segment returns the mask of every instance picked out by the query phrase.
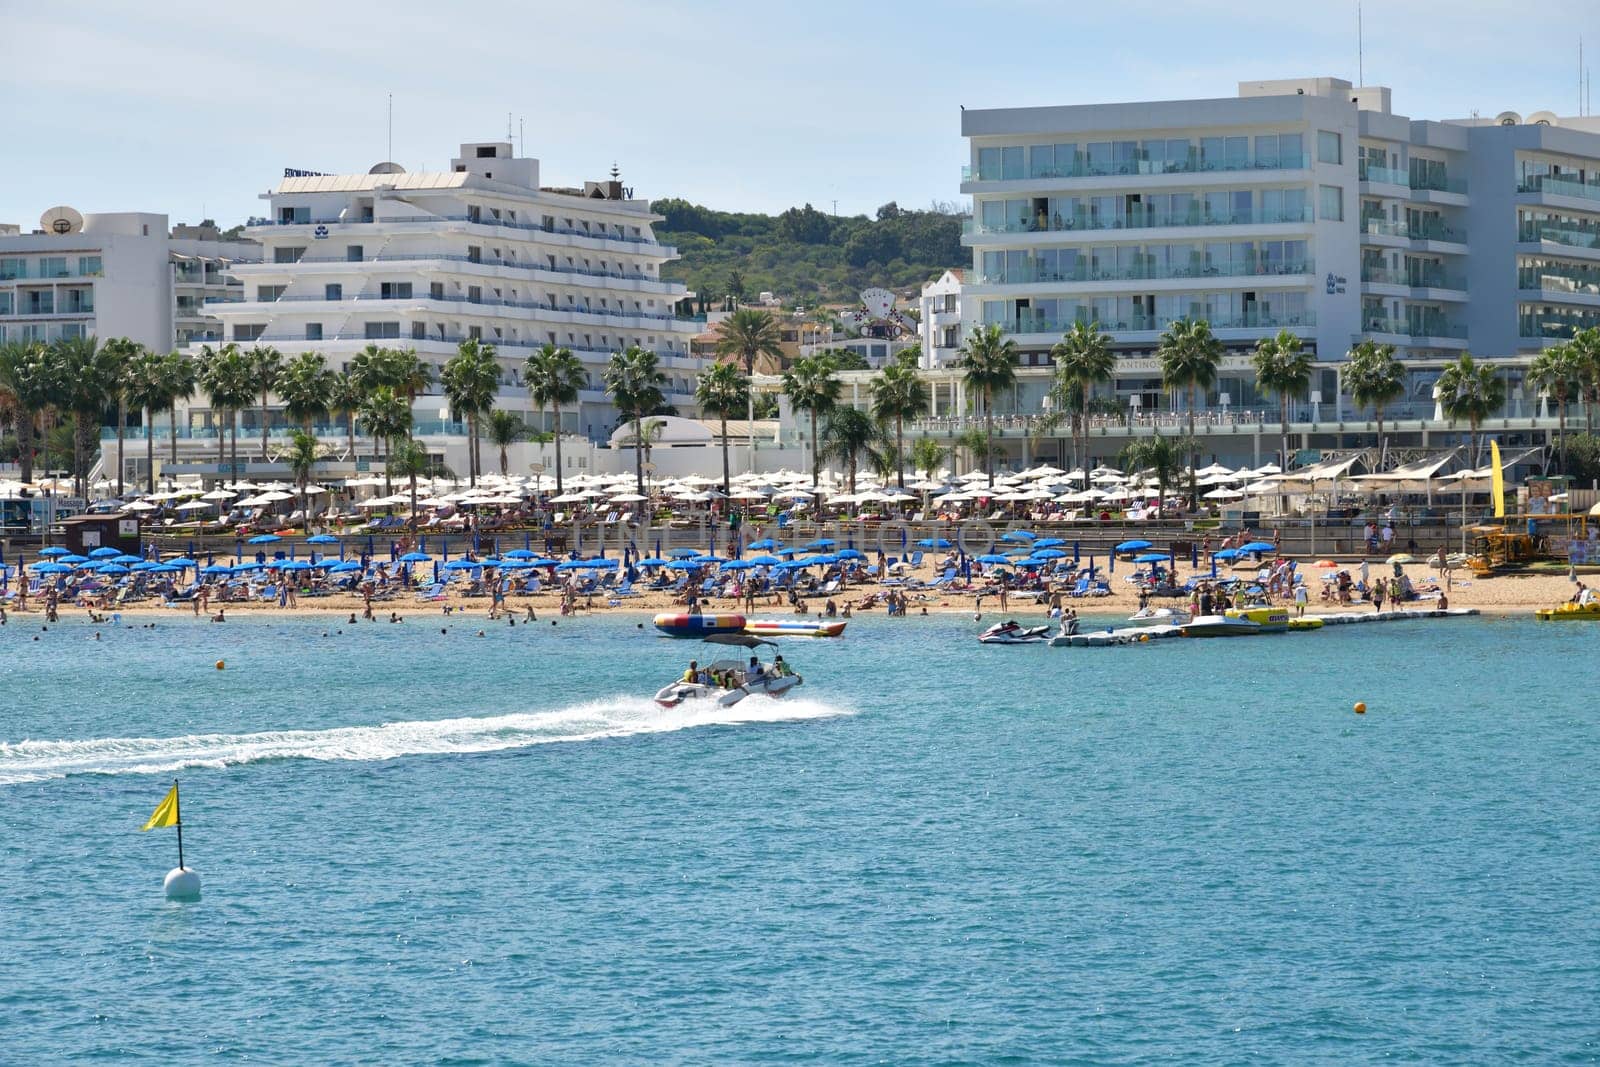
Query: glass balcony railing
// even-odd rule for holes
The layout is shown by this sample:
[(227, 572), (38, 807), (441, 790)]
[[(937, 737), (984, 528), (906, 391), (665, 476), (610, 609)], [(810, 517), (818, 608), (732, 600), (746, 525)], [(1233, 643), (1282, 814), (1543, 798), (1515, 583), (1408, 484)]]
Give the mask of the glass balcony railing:
[(1583, 228), (1573, 227), (1550, 221), (1524, 220), (1519, 225), (1519, 241), (1528, 242), (1538, 242), (1545, 241), (1580, 248), (1600, 248), (1600, 228)]
[(1451, 179), (1444, 175), (1433, 173), (1414, 173), (1409, 176), (1409, 187), (1415, 191), (1424, 191), (1443, 192), (1464, 195), (1468, 192), (1466, 180)]
[(1564, 177), (1547, 175), (1543, 176), (1530, 176), (1518, 184), (1518, 193), (1541, 193), (1595, 200), (1600, 200), (1600, 182), (1584, 182)]
[(414, 218), (376, 220), (369, 217), (354, 218), (280, 219), (251, 217), (246, 226), (253, 227), (331, 225), (347, 226), (368, 225), (388, 227), (413, 226), (445, 222), (463, 222), (479, 225), (530, 232), (539, 232), (653, 246), (666, 253), (676, 253), (672, 246), (660, 245), (653, 238), (574, 227), (546, 226), (541, 223), (533, 223), (480, 215), (476, 217), (465, 215), (436, 215)]
[(984, 284), (1061, 283), (1137, 280), (1198, 279), (1225, 277), (1302, 275), (1315, 272), (1314, 261), (1308, 259), (1293, 262), (1255, 261), (1207, 265), (1203, 263), (1179, 267), (1150, 264), (1130, 267), (1084, 267), (1074, 270), (1044, 269), (1028, 266), (1014, 270), (980, 273), (978, 280)]
[[(1191, 316), (1191, 318), (1205, 318), (1213, 330), (1240, 329), (1274, 329), (1315, 326), (1316, 317), (1313, 311), (1291, 312), (1250, 311), (1218, 317)], [(1090, 317), (1058, 319), (1037, 315), (1023, 315), (998, 324), (1004, 333), (1031, 334), (1064, 334), (1076, 322), (1091, 323)], [(1101, 328), (1109, 332), (1158, 332), (1167, 329), (1175, 319), (1170, 316), (1137, 315), (1118, 320), (1098, 320)], [(969, 333), (983, 328), (991, 323), (968, 323), (965, 328)]]
[(522, 301), (502, 299), (484, 299), (474, 300), (461, 296), (433, 295), (428, 292), (414, 292), (402, 295), (361, 294), (351, 297), (310, 294), (297, 295), (283, 294), (270, 299), (259, 299), (255, 303), (289, 303), (302, 302), (325, 303), (342, 303), (348, 299), (360, 302), (378, 301), (412, 303), (427, 301), (462, 305), (464, 313), (471, 314), (470, 308), (479, 307), (486, 309), (482, 314), (494, 314), (494, 309), (507, 308), (624, 318), (647, 319), (661, 321), (685, 322), (703, 326), (706, 321), (705, 316), (685, 316), (667, 312), (577, 305), (562, 305), (536, 301)]
[(1360, 181), (1385, 183), (1401, 186), (1409, 186), (1409, 173), (1403, 170), (1376, 165), (1359, 165), (1358, 170), (1358, 177)]
[(1305, 153), (1268, 156), (1239, 156), (1213, 160), (1194, 157), (1183, 160), (1142, 160), (1095, 162), (1080, 160), (1067, 167), (1036, 167), (1025, 171), (1014, 168), (1008, 172), (999, 166), (988, 170), (972, 165), (962, 167), (962, 181), (1023, 181), (1070, 178), (1209, 173), (1261, 170), (1286, 170), (1305, 169), (1309, 164), (1309, 157)]
[(1600, 313), (1576, 314), (1525, 314), (1519, 315), (1519, 336), (1527, 338), (1570, 338), (1579, 330), (1600, 326)]
[(1421, 288), (1434, 288), (1464, 291), (1467, 287), (1463, 277), (1440, 270), (1409, 270), (1367, 265), (1362, 267), (1361, 278), (1363, 282)]
[(1373, 216), (1362, 219), (1362, 232), (1369, 235), (1393, 236), (1417, 240), (1429, 240), (1462, 243), (1467, 242), (1467, 234), (1464, 229), (1447, 225), (1438, 220), (1426, 220), (1413, 224), (1403, 221), (1393, 222)]
[(1439, 317), (1429, 316), (1418, 319), (1400, 319), (1383, 316), (1363, 316), (1363, 330), (1368, 333), (1397, 335), (1415, 338), (1426, 337), (1436, 338), (1465, 339), (1467, 335), (1466, 326)]
[(1313, 214), (1309, 205), (1300, 210), (1278, 211), (1261, 210), (1239, 211), (1210, 211), (1200, 208), (1184, 212), (1174, 212), (1155, 209), (1141, 209), (1110, 217), (1084, 214), (1069, 216), (1042, 214), (1030, 219), (1014, 219), (996, 223), (985, 223), (975, 217), (964, 220), (963, 231), (967, 234), (1013, 234), (1035, 232), (1067, 232), (1170, 227), (1194, 227), (1312, 222)]
[(1546, 267), (1520, 267), (1518, 271), (1519, 289), (1529, 291), (1543, 291), (1592, 296), (1600, 295), (1600, 270), (1562, 269)]

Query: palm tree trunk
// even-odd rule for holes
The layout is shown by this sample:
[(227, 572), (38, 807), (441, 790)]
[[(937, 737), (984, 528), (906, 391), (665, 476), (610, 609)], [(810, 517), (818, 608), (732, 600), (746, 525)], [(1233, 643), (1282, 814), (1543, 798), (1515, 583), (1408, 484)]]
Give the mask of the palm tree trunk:
[(1386, 448), (1386, 442), (1384, 437), (1383, 418), (1383, 405), (1375, 405), (1375, 411), (1378, 437), (1379, 441), (1379, 454), (1380, 462)]
[(176, 466), (178, 457), (178, 452), (176, 426), (176, 403), (174, 402), (168, 409), (169, 418), (170, 448), (171, 462)]
[(124, 460), (126, 409), (126, 399), (119, 394), (118, 400), (117, 453), (118, 470), (117, 479), (117, 496), (122, 497), (124, 490), (124, 473), (125, 469)]
[(230, 411), (230, 463), (234, 479), (237, 480), (240, 476), (238, 469), (238, 435), (239, 423), (236, 412)]
[(468, 449), (469, 453), (469, 485), (475, 487), (478, 470), (477, 435), (476, 413), (468, 413), (467, 420), (469, 439)]
[(147, 456), (147, 492), (154, 493), (154, 469), (153, 464), (154, 446), (153, 437), (154, 413), (152, 409), (146, 408), (144, 425), (147, 446), (146, 450)]
[(1564, 394), (1558, 400), (1558, 435), (1561, 471), (1564, 476), (1567, 472), (1566, 431), (1567, 405)]
[(988, 487), (992, 489), (994, 484), (992, 434), (992, 391), (986, 388), (984, 392), (985, 438), (985, 469)]
[(1198, 504), (1196, 479), (1197, 441), (1195, 434), (1195, 411), (1197, 403), (1196, 387), (1192, 384), (1188, 388), (1189, 404), (1188, 416), (1189, 458), (1189, 493), (1191, 510), (1197, 510)]
[(723, 492), (726, 497), (731, 492), (730, 486), (729, 448), (726, 430), (727, 426), (727, 418), (724, 411), (720, 416), (720, 425), (722, 444)]
[(819, 482), (819, 463), (820, 457), (817, 436), (817, 414), (814, 406), (809, 413), (810, 418), (812, 462), (813, 486), (815, 487)]
[(554, 430), (555, 458), (557, 489), (557, 495), (561, 495), (562, 489), (561, 425), (561, 410), (559, 404), (554, 404), (555, 423)]
[(268, 461), (269, 413), (268, 404), (268, 391), (263, 388), (261, 396), (261, 457), (264, 462)]
[(904, 466), (903, 429), (903, 415), (896, 414), (896, 442), (897, 488), (904, 490)]
[(19, 445), (20, 480), (26, 484), (32, 481), (33, 471), (33, 444), (35, 424), (35, 412), (24, 410), (19, 412), (17, 423), (17, 433)]
[(508, 458), (507, 445), (501, 444), (499, 447), (499, 453), (501, 473), (504, 478), (508, 473)]
[(1289, 468), (1288, 453), (1289, 425), (1289, 403), (1287, 394), (1280, 394), (1280, 434), (1281, 438), (1280, 445), (1280, 465), (1283, 471), (1287, 472)]
[(643, 444), (642, 419), (637, 413), (633, 420), (635, 436), (636, 480), (636, 492), (644, 496), (643, 467)]
[(382, 441), (382, 458), (385, 468), (385, 496), (392, 496), (392, 476), (389, 463), (390, 449), (390, 441), (386, 436)]
[(227, 429), (222, 417), (223, 409), (219, 409), (215, 412), (216, 417), (219, 447), (218, 461), (220, 466), (225, 465), (227, 461)]
[(309, 513), (307, 505), (306, 480), (302, 478), (299, 485), (299, 492), (302, 516), (302, 526), (303, 532), (309, 537)]
[(344, 416), (347, 430), (347, 445), (349, 452), (352, 465), (356, 464), (356, 442), (354, 424), (354, 413), (346, 411)]
[(413, 469), (409, 474), (411, 522), (416, 523), (417, 505), (417, 477)]
[(84, 460), (83, 421), (81, 414), (74, 411), (73, 440), (73, 483), (76, 497), (86, 498), (86, 482), (83, 471)]

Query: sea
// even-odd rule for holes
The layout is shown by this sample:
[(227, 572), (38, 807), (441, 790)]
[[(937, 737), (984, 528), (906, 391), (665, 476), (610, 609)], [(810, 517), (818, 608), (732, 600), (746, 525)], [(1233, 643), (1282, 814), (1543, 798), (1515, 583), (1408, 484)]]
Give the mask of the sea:
[[(659, 709), (649, 696), (714, 646), (662, 638), (634, 614), (507, 624), (402, 607), (403, 623), (246, 617), (217, 626), (181, 615), (50, 626), (13, 616), (0, 638), (0, 1055), (9, 1064), (117, 1062), (355, 1064), (886, 1064), (1592, 1062), (1600, 1056), (1600, 628), (1488, 617), (1329, 628), (1316, 633), (1098, 648), (982, 647), (971, 614), (854, 619), (841, 640), (784, 639), (781, 650), (805, 680), (792, 698), (711, 710)], [(177, 862), (174, 830), (139, 830), (176, 778), (181, 784), (185, 860), (205, 881), (198, 903), (167, 902), (161, 879)]]

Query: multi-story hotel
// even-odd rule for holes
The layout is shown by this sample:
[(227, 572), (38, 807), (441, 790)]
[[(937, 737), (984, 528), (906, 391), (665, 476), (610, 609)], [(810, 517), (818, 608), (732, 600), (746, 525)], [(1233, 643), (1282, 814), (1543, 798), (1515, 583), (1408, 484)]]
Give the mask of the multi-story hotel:
[[(1275, 420), (1277, 402), (1257, 391), (1247, 356), (1259, 339), (1286, 328), (1300, 336), (1319, 363), (1309, 394), (1291, 410), (1305, 446), (1353, 443), (1354, 436), (1325, 431), (1366, 425), (1345, 391), (1340, 364), (1361, 339), (1392, 344), (1410, 369), (1407, 397), (1387, 411), (1391, 418), (1419, 420), (1401, 439), (1424, 443), (1437, 410), (1432, 388), (1442, 365), (1465, 350), (1498, 363), (1509, 382), (1506, 418), (1531, 431), (1546, 401), (1521, 381), (1532, 353), (1583, 326), (1600, 324), (1600, 118), (1511, 113), (1446, 121), (1414, 120), (1392, 113), (1388, 88), (1356, 87), (1336, 78), (1241, 83), (1235, 98), (962, 111), (971, 156), (961, 187), (974, 201), (966, 235), (973, 261), (953, 294), (948, 275), (925, 290), (923, 339), (937, 416), (958, 419), (972, 410), (951, 364), (961, 342), (977, 325), (998, 324), (1018, 344), (1024, 367), (1016, 392), (1001, 401), (1016, 415), (1040, 414), (1050, 385), (1050, 349), (1074, 321), (1098, 322), (1111, 336), (1120, 361), (1114, 382), (1096, 399), (1121, 411), (1129, 431), (1183, 403), (1163, 390), (1154, 354), (1161, 333), (1178, 317), (1206, 318), (1228, 351), (1204, 404), (1216, 427), (1250, 416)], [(959, 331), (929, 312), (959, 307)]]
[(221, 325), (201, 311), (204, 302), (236, 299), (240, 288), (228, 273), (234, 262), (260, 256), (260, 248), (247, 242), (225, 241), (215, 227), (175, 227), (169, 235), (167, 215), (151, 213), (83, 214), (66, 207), (46, 211), (38, 229), (24, 235), (17, 226), (0, 226), (0, 340), (49, 342), (73, 337), (126, 337), (155, 351), (167, 351), (196, 337), (216, 336)]
[[(234, 268), (245, 285), (244, 301), (206, 309), (224, 323), (223, 339), (244, 345), (269, 344), (289, 356), (305, 351), (320, 351), (336, 369), (369, 344), (413, 349), (438, 370), (464, 340), (476, 338), (495, 347), (503, 372), (500, 408), (522, 412), (529, 424), (550, 426), (532, 410), (519, 373), (526, 357), (547, 342), (570, 348), (589, 372), (578, 406), (563, 413), (563, 430), (603, 441), (618, 417), (603, 388), (603, 370), (611, 354), (632, 345), (655, 351), (669, 381), (667, 402), (688, 408), (701, 361), (690, 354), (690, 340), (703, 326), (674, 312), (686, 289), (661, 278), (661, 267), (677, 255), (652, 237), (653, 214), (614, 178), (567, 189), (541, 186), (539, 160), (515, 157), (509, 142), (464, 144), (447, 172), (409, 173), (387, 162), (366, 173), (341, 175), (290, 172), (266, 195), (271, 214), (252, 220), (246, 231), (265, 248), (260, 262)], [(449, 415), (438, 384), (416, 404), (420, 427)]]

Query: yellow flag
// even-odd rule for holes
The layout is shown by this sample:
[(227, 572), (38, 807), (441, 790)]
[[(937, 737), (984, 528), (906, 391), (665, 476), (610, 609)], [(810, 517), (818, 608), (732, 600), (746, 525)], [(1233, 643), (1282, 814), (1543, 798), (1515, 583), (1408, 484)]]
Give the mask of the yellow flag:
[(177, 784), (175, 784), (140, 831), (177, 825), (179, 819), (179, 801)]
[(1497, 441), (1491, 439), (1492, 485), (1492, 495), (1494, 507), (1494, 517), (1503, 518), (1505, 514), (1504, 492), (1505, 493), (1503, 470), (1501, 464), (1501, 457)]

